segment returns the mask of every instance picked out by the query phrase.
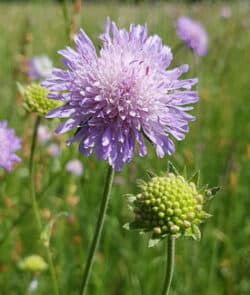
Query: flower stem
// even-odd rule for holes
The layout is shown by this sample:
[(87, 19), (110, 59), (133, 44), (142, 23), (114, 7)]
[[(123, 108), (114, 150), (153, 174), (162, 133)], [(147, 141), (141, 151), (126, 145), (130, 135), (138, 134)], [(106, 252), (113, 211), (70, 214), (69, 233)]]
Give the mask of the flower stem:
[(173, 275), (174, 269), (175, 251), (175, 237), (171, 236), (168, 237), (167, 254), (167, 262), (166, 273), (165, 277), (164, 286), (162, 291), (162, 295), (168, 295), (169, 293), (171, 283)]
[[(32, 206), (34, 213), (39, 233), (39, 235), (42, 231), (42, 225), (41, 218), (39, 212), (38, 202), (37, 202), (35, 189), (34, 178), (34, 156), (36, 145), (38, 128), (41, 120), (41, 116), (37, 116), (34, 127), (33, 131), (31, 147), (30, 153), (29, 166), (29, 175), (30, 179), (29, 182), (30, 190), (30, 194), (32, 201)], [(45, 246), (46, 250), (46, 253), (49, 265), (51, 276), (53, 283), (54, 293), (55, 295), (59, 295), (59, 290), (55, 270), (52, 259), (52, 256), (49, 248)]]
[(64, 23), (65, 27), (66, 36), (70, 41), (70, 29), (71, 31), (70, 24), (70, 18), (69, 11), (68, 7), (67, 0), (63, 0), (62, 3), (62, 10), (64, 19)]
[(112, 186), (114, 174), (114, 171), (111, 166), (109, 166), (106, 178), (106, 181), (104, 189), (102, 201), (96, 226), (90, 250), (85, 267), (85, 269), (82, 277), (80, 291), (79, 295), (84, 295), (86, 292), (87, 286), (89, 279), (92, 267), (95, 254), (98, 247), (103, 228), (104, 224), (104, 221), (109, 201), (110, 194)]
[(34, 154), (36, 145), (38, 128), (41, 120), (40, 116), (37, 116), (34, 127), (33, 131), (31, 147), (29, 162), (29, 175), (30, 179), (29, 181), (30, 189), (30, 193), (32, 201), (32, 205), (35, 217), (39, 230), (39, 232), (42, 228), (42, 226), (41, 219), (39, 214), (39, 210), (36, 198), (34, 180)]

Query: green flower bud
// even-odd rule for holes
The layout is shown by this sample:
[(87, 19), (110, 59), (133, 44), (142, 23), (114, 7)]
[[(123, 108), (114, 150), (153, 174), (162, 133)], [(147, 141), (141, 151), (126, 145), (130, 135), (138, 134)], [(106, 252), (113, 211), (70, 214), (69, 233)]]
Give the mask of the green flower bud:
[(25, 109), (29, 111), (30, 112), (34, 112), (41, 116), (45, 116), (50, 110), (60, 106), (60, 102), (53, 100), (47, 98), (48, 91), (47, 89), (42, 87), (38, 84), (32, 84), (23, 89), (24, 105)]
[(154, 233), (158, 235), (159, 234), (160, 236), (161, 232), (161, 228), (160, 227), (156, 227), (154, 228), (153, 229)]
[[(211, 215), (204, 211), (204, 202), (206, 198), (204, 189), (200, 191), (192, 181), (188, 181), (183, 177), (169, 172), (166, 176), (154, 176), (147, 182), (139, 181), (140, 193), (138, 194), (134, 203), (135, 221), (130, 224), (129, 229), (139, 229), (146, 232), (152, 232), (152, 239), (159, 240), (169, 235), (173, 235), (177, 237), (182, 235), (187, 236), (191, 236), (196, 239), (199, 239), (200, 235), (198, 225)], [(144, 212), (140, 214), (140, 218), (138, 218), (138, 212)], [(156, 243), (151, 243), (149, 244), (153, 245)]]
[(46, 270), (48, 266), (44, 259), (41, 256), (37, 255), (30, 255), (23, 259), (19, 262), (18, 266), (21, 270), (31, 272), (40, 272)]

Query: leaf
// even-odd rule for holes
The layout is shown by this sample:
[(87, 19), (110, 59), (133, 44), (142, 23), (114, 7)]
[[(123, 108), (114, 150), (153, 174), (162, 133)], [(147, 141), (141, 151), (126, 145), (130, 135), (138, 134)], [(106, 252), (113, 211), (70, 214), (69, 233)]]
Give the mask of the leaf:
[(199, 227), (197, 225), (193, 225), (192, 228), (192, 236), (195, 240), (200, 241), (201, 237), (201, 233)]
[(150, 179), (157, 176), (155, 173), (149, 170), (147, 170), (146, 173)]
[(123, 228), (127, 230), (142, 230), (144, 229), (142, 225), (139, 223), (135, 221), (131, 222), (129, 222), (123, 225)]
[(40, 239), (41, 239), (45, 247), (49, 247), (50, 241), (51, 236), (53, 227), (56, 221), (62, 216), (68, 216), (68, 213), (66, 212), (61, 212), (57, 214), (52, 218), (52, 219), (45, 227), (43, 230), (40, 235)]
[(206, 193), (208, 186), (206, 183), (205, 185), (204, 185), (198, 189), (199, 193), (203, 194), (207, 194)]
[(182, 175), (186, 180), (187, 178), (187, 168), (185, 165), (182, 173)]
[(220, 187), (213, 187), (213, 188), (205, 190), (205, 194), (208, 199), (210, 200), (214, 198), (216, 194), (220, 189)]
[(147, 184), (144, 180), (138, 179), (136, 182), (137, 186), (142, 189), (144, 189), (144, 188)]
[(217, 186), (218, 187), (214, 187), (210, 189), (212, 195), (215, 196), (216, 194), (221, 188)]
[(175, 233), (177, 234), (172, 234), (172, 237), (176, 239), (182, 236), (181, 235), (180, 233)]
[(192, 228), (190, 227), (186, 229), (184, 233), (184, 236), (187, 237), (193, 237), (193, 235)]
[(148, 247), (150, 248), (154, 247), (159, 243), (161, 239), (159, 238), (154, 238), (153, 236), (149, 239), (148, 243)]
[(133, 206), (130, 204), (128, 204), (128, 209), (132, 212), (134, 212), (134, 206)]
[(16, 82), (16, 85), (19, 92), (23, 97), (25, 92), (25, 87), (21, 84), (22, 83)]
[(210, 214), (204, 211), (202, 211), (202, 218), (207, 219), (212, 217), (213, 215)]
[(125, 194), (127, 195), (123, 195), (127, 198), (128, 202), (128, 203), (133, 204), (136, 199), (136, 196), (132, 194)]
[(123, 228), (127, 230), (128, 230), (132, 229), (130, 227), (130, 223), (127, 223), (123, 225)]
[(171, 161), (168, 161), (168, 168), (167, 169), (168, 173), (173, 173), (178, 176), (179, 175), (180, 175), (179, 171), (178, 170)]
[(200, 171), (196, 171), (190, 178), (188, 181), (189, 182), (193, 182), (198, 186), (199, 185), (200, 177)]

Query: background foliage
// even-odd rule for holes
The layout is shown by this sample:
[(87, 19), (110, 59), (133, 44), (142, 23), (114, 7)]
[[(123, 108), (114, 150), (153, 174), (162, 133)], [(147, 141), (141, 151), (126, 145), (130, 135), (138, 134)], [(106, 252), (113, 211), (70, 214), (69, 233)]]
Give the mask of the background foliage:
[[(232, 15), (228, 20), (221, 17), (223, 3), (186, 5), (182, 4), (169, 4), (129, 6), (116, 4), (83, 5), (80, 23), (98, 46), (98, 35), (103, 29), (106, 16), (109, 15), (122, 26), (131, 23), (147, 23), (151, 33), (158, 33), (171, 48), (178, 48), (179, 41), (175, 33), (174, 23), (178, 16), (187, 14), (203, 22), (209, 34), (209, 52), (196, 66), (191, 52), (183, 47), (177, 51), (172, 66), (184, 63), (191, 64), (189, 76), (197, 75), (199, 79), (200, 102), (194, 113), (198, 120), (191, 124), (191, 129), (185, 141), (177, 143), (177, 153), (171, 158), (181, 170), (186, 164), (190, 172), (199, 167), (202, 177), (202, 182), (222, 186), (223, 190), (209, 207), (213, 217), (202, 227), (202, 239), (200, 243), (189, 240), (177, 240), (177, 261), (172, 294), (185, 295), (250, 294), (250, 243), (249, 187), (250, 169), (250, 125), (249, 121), (250, 7), (247, 2), (237, 2), (231, 6)], [(23, 78), (18, 69), (21, 53), (26, 50), (29, 56), (47, 54), (59, 66), (58, 50), (68, 44), (61, 7), (52, 3), (41, 2), (36, 4), (19, 2), (0, 5), (1, 16), (0, 21), (0, 95), (1, 99), (0, 118), (9, 120), (10, 127), (15, 127), (23, 142), (22, 156), (23, 160), (11, 174), (1, 175), (0, 196), (0, 295), (25, 295), (31, 277), (17, 269), (18, 259), (35, 252), (38, 244), (27, 188), (28, 175), (27, 164), (33, 119), (23, 111), (16, 87), (16, 81)], [(64, 142), (68, 136), (54, 137), (53, 141), (61, 145), (62, 150), (60, 158), (51, 158), (47, 151), (48, 146), (40, 144), (36, 157), (36, 182), (43, 221), (47, 222), (58, 212), (67, 211), (70, 217), (59, 219), (54, 230), (51, 243), (63, 295), (77, 294), (82, 267), (90, 244), (103, 185), (105, 163), (79, 155), (76, 146), (66, 147)], [(153, 151), (144, 159), (137, 158), (116, 176), (104, 234), (95, 264), (88, 294), (133, 295), (151, 295), (160, 289), (164, 271), (164, 243), (154, 249), (146, 248), (146, 238), (122, 229), (122, 225), (130, 219), (123, 193), (136, 192), (135, 179), (144, 178), (146, 169), (157, 172), (166, 170), (167, 159), (157, 159)], [(83, 162), (85, 171), (82, 177), (70, 176), (65, 170), (65, 162), (77, 156)], [(39, 287), (35, 294), (51, 294), (49, 272), (39, 275)], [(52, 130), (57, 122), (43, 120), (44, 124)], [(45, 255), (41, 248), (39, 255)]]

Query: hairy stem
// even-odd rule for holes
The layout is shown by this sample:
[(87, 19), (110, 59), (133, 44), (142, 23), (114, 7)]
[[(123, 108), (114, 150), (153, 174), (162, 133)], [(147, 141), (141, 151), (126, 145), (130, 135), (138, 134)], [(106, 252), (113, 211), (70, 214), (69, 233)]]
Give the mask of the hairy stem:
[(101, 235), (103, 230), (104, 222), (108, 205), (109, 201), (110, 194), (112, 186), (114, 173), (114, 170), (109, 166), (106, 178), (106, 181), (104, 189), (102, 201), (96, 226), (93, 239), (91, 245), (91, 246), (85, 267), (81, 282), (80, 293), (78, 294), (82, 295), (86, 294), (87, 286), (89, 279), (96, 251), (98, 247)]
[[(29, 182), (30, 194), (32, 202), (32, 206), (37, 225), (39, 234), (41, 234), (42, 230), (42, 225), (41, 218), (39, 212), (38, 202), (36, 196), (35, 188), (34, 173), (34, 157), (36, 145), (38, 128), (41, 120), (41, 116), (37, 116), (34, 127), (33, 131), (29, 163), (29, 178), (30, 176)], [(51, 276), (53, 283), (54, 293), (55, 295), (59, 295), (59, 290), (55, 270), (52, 259), (52, 255), (49, 248), (45, 247), (50, 270)]]
[(169, 236), (168, 238), (167, 253), (166, 251), (167, 257), (167, 262), (165, 278), (164, 284), (162, 292), (162, 295), (168, 295), (169, 293), (170, 288), (174, 270), (175, 251), (175, 239), (173, 236)]

